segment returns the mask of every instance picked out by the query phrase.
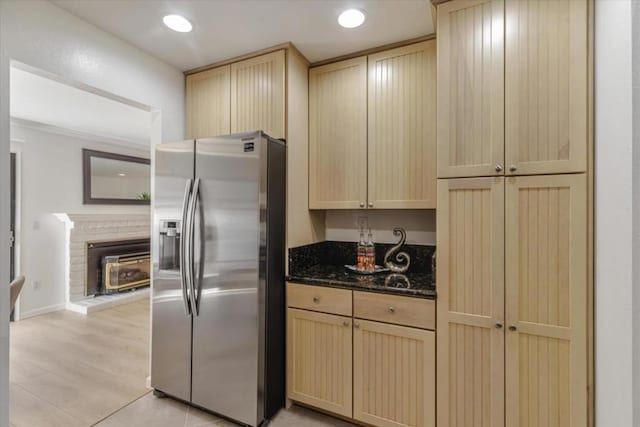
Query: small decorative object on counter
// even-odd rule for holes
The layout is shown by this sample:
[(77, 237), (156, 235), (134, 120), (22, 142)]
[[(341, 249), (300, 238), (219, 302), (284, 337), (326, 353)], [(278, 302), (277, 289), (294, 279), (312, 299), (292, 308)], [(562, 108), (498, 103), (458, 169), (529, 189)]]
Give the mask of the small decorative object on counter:
[(358, 271), (367, 271), (366, 264), (367, 260), (366, 255), (366, 244), (364, 236), (364, 229), (361, 228), (360, 233), (360, 239), (357, 246), (357, 262), (356, 267)]
[(368, 240), (366, 244), (366, 271), (371, 272), (375, 271), (376, 267), (375, 252), (375, 246), (373, 242), (371, 229), (369, 229), (368, 236)]
[[(401, 248), (404, 244), (406, 240), (406, 233), (404, 229), (399, 227), (393, 229), (393, 234), (401, 237), (398, 243), (386, 252), (384, 260), (384, 265), (392, 271), (398, 273), (403, 273), (408, 271), (410, 263), (410, 256), (405, 252), (399, 252)], [(400, 263), (407, 263), (403, 265), (398, 265), (389, 259), (395, 255), (395, 260)]]

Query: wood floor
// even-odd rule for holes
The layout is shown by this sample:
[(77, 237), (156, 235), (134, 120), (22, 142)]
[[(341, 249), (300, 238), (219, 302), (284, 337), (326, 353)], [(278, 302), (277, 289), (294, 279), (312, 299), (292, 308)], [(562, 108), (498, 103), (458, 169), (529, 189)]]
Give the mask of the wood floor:
[[(91, 314), (87, 316), (66, 311), (61, 311), (28, 319), (11, 324), (10, 407), (11, 427), (84, 427), (96, 425), (100, 427), (189, 427), (236, 426), (231, 423), (168, 398), (161, 399), (154, 397), (146, 387), (149, 365), (149, 301), (143, 300)], [(353, 425), (294, 405), (291, 409), (281, 411), (269, 426), (275, 427), (347, 427)]]
[(11, 422), (15, 427), (62, 426), (68, 427), (93, 425), (148, 392), (146, 381), (149, 370), (149, 300), (142, 300), (85, 316), (67, 311), (60, 311), (12, 323), (10, 331), (11, 347), (10, 384)]

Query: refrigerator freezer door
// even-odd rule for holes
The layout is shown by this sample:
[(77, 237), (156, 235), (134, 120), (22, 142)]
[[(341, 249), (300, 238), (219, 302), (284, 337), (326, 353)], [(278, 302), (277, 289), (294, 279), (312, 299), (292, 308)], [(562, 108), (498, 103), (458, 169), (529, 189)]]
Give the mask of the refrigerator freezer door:
[(152, 334), (151, 379), (152, 387), (167, 394), (186, 401), (190, 401), (191, 389), (191, 332), (192, 320), (186, 303), (181, 270), (182, 256), (165, 256), (166, 248), (172, 246), (179, 251), (184, 241), (183, 224), (183, 207), (185, 199), (185, 192), (189, 191), (189, 181), (193, 179), (194, 169), (194, 140), (183, 142), (157, 145), (154, 162), (155, 168), (154, 191), (151, 199), (154, 207), (153, 220), (152, 243), (153, 276), (152, 281)]
[(195, 262), (198, 314), (194, 319), (193, 334), (192, 403), (251, 426), (258, 424), (258, 363), (259, 344), (258, 319), (258, 288), (260, 257), (261, 230), (260, 189), (260, 133), (254, 133), (252, 137), (220, 137), (196, 141), (196, 176), (200, 181), (195, 228)]

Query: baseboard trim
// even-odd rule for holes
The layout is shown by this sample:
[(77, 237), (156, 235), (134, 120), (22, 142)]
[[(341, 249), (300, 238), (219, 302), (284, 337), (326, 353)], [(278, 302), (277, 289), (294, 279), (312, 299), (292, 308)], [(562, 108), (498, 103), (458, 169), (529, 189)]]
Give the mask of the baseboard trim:
[(65, 304), (56, 304), (28, 311), (20, 311), (20, 317), (18, 321), (37, 316), (65, 309)]

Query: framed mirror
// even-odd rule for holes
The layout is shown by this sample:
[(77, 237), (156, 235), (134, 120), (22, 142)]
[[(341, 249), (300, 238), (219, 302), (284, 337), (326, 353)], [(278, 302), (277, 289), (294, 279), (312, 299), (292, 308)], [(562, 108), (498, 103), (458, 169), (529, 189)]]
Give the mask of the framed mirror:
[(83, 204), (108, 204), (112, 205), (135, 204), (150, 204), (150, 186), (151, 182), (150, 167), (150, 160), (144, 158), (112, 153), (83, 149)]

